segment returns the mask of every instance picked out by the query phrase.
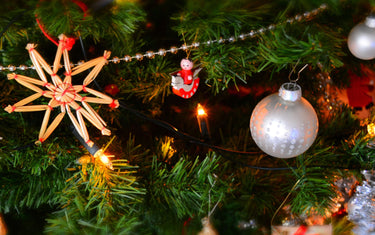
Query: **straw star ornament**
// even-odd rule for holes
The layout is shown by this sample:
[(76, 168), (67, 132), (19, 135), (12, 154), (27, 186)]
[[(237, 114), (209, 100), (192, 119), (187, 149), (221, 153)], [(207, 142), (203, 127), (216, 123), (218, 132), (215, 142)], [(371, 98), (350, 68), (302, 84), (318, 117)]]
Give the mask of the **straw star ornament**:
[[(71, 121), (78, 132), (90, 147), (94, 144), (89, 138), (84, 118), (101, 131), (102, 135), (111, 135), (110, 129), (105, 128), (106, 124), (96, 111), (88, 103), (107, 104), (112, 108), (117, 108), (119, 105), (118, 101), (102, 93), (87, 87), (96, 77), (106, 63), (110, 55), (110, 51), (105, 51), (103, 56), (86, 62), (72, 69), (68, 53), (74, 43), (74, 39), (69, 38), (61, 34), (55, 59), (52, 67), (48, 64), (36, 50), (36, 44), (28, 44), (26, 48), (28, 51), (32, 62), (39, 76), (40, 80), (13, 73), (8, 75), (9, 80), (14, 79), (20, 84), (36, 92), (36, 93), (12, 105), (8, 105), (5, 109), (8, 113), (15, 112), (22, 112), (45, 111), (37, 143), (41, 143), (47, 139), (60, 123), (67, 112)], [(85, 78), (82, 85), (72, 85), (72, 76), (76, 75), (91, 68), (93, 69)], [(50, 98), (49, 104), (33, 105), (27, 105), (42, 96)], [(65, 71), (63, 80), (56, 74), (61, 66), (61, 57), (63, 57)], [(58, 107), (60, 108), (60, 112), (49, 125), (49, 121), (52, 110)], [(50, 76), (52, 83), (48, 81), (45, 72)], [(75, 115), (71, 111), (75, 111)]]

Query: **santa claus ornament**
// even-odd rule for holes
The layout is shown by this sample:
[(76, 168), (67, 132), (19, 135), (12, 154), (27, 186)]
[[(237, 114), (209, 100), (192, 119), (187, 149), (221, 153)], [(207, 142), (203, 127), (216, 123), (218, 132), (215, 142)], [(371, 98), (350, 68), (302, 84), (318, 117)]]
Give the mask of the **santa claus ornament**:
[(186, 58), (182, 59), (180, 64), (182, 69), (178, 71), (171, 73), (172, 79), (171, 84), (173, 93), (183, 98), (187, 99), (193, 96), (197, 90), (197, 89), (199, 85), (199, 79), (198, 74), (202, 68), (196, 67), (195, 68), (193, 63), (190, 59)]

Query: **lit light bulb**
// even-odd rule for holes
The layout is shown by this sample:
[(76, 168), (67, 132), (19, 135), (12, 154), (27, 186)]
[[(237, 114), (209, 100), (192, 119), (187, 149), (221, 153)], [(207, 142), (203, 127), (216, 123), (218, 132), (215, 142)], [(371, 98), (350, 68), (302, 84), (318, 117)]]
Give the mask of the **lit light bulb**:
[[(95, 144), (92, 145), (94, 146), (89, 146), (79, 134), (73, 126), (71, 126), (71, 129), (73, 133), (81, 143), (95, 159), (96, 160), (97, 159), (108, 168), (112, 170), (114, 169), (112, 165), (112, 163), (109, 157), (114, 157), (114, 155), (105, 155), (104, 152), (111, 143), (113, 141), (114, 137), (110, 140), (108, 144), (103, 148), (105, 149), (101, 149)], [(81, 158), (78, 160), (79, 164), (86, 164), (90, 162), (90, 158), (84, 157), (85, 158)]]
[(367, 147), (374, 149), (375, 149), (375, 123), (371, 123), (367, 125), (367, 128), (369, 140), (367, 144)]
[(367, 125), (367, 129), (368, 133), (370, 136), (371, 137), (375, 137), (375, 124), (373, 123), (371, 123)]
[(207, 114), (202, 106), (198, 103), (197, 110), (197, 115), (200, 116), (206, 116)]
[(99, 159), (101, 163), (105, 165), (108, 168), (112, 170), (114, 169), (112, 165), (112, 163), (109, 158), (109, 157), (113, 157), (113, 155), (108, 155), (110, 156), (105, 155), (103, 150), (101, 149), (97, 151), (94, 156), (95, 159)]
[(197, 119), (199, 127), (200, 132), (202, 137), (206, 140), (209, 140), (210, 138), (209, 128), (208, 123), (208, 116), (202, 105), (201, 106), (198, 102), (197, 109)]

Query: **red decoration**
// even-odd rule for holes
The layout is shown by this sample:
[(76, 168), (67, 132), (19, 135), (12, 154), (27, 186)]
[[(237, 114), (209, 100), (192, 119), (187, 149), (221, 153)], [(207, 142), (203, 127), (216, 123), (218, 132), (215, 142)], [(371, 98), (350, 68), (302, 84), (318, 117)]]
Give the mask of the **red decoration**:
[(193, 74), (192, 70), (193, 66), (193, 62), (191, 60), (187, 59), (182, 59), (180, 64), (182, 69), (176, 74), (180, 76), (183, 78), (184, 82), (184, 84), (190, 85), (193, 81)]
[(68, 38), (63, 39), (63, 50), (65, 49), (69, 51), (71, 50), (75, 43), (75, 39), (74, 38), (70, 38), (66, 37)]
[(347, 89), (347, 94), (349, 102), (350, 107), (356, 107), (361, 108), (366, 106), (372, 102), (372, 97), (369, 95), (370, 91), (370, 79), (369, 77), (365, 75), (360, 77), (356, 74), (352, 73), (354, 72), (349, 71), (350, 81), (350, 85)]
[(345, 207), (343, 206), (341, 206), (339, 210), (331, 215), (333, 216), (331, 217), (340, 218), (341, 218), (347, 215), (347, 212)]
[(117, 85), (115, 84), (110, 84), (106, 86), (105, 85), (104, 91), (109, 94), (113, 96), (120, 92), (120, 91)]
[(200, 78), (199, 80), (198, 74), (199, 72), (202, 68), (197, 67), (193, 68), (193, 64), (190, 60), (186, 59), (182, 59), (181, 64), (182, 70), (171, 73), (172, 79), (171, 86), (172, 84), (172, 89), (173, 93), (183, 98), (187, 99), (193, 96), (197, 90), (198, 89)]
[(77, 0), (72, 0), (72, 2), (73, 2), (78, 6), (80, 7), (84, 14), (84, 19), (87, 15), (88, 8), (87, 6), (84, 2)]
[[(189, 85), (184, 84), (182, 85), (175, 85), (177, 86), (172, 85), (173, 87), (172, 89), (173, 93), (183, 98), (187, 99), (193, 96), (195, 93), (199, 85), (199, 78), (194, 79), (194, 82)], [(180, 78), (182, 77), (177, 77)]]
[(153, 29), (154, 28), (154, 24), (151, 22), (147, 22), (145, 26), (147, 30), (148, 29)]
[(303, 225), (302, 224), (294, 234), (295, 235), (305, 235), (307, 230), (307, 227)]
[(113, 109), (118, 108), (119, 107), (119, 103), (118, 100), (113, 100), (109, 105), (110, 108)]

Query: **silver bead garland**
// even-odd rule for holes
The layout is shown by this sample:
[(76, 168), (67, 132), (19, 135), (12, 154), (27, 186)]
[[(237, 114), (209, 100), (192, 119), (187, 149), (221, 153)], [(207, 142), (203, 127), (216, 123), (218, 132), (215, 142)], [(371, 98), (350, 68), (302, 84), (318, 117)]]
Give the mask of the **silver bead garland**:
[[(327, 4), (322, 4), (321, 6), (308, 12), (303, 13), (303, 15), (297, 15), (293, 17), (288, 19), (284, 22), (277, 24), (272, 24), (266, 27), (261, 28), (257, 30), (251, 30), (250, 32), (241, 34), (237, 36), (231, 36), (227, 38), (222, 38), (215, 40), (210, 40), (202, 43), (198, 42), (194, 42), (190, 45), (184, 44), (178, 48), (173, 46), (168, 50), (162, 48), (157, 51), (159, 52), (152, 52), (151, 50), (144, 53), (137, 53), (133, 56), (127, 55), (121, 58), (117, 57), (114, 57), (108, 61), (116, 64), (122, 61), (129, 62), (133, 61), (131, 59), (141, 60), (145, 58), (152, 59), (157, 55), (160, 56), (164, 56), (168, 53), (176, 54), (178, 51), (183, 50), (185, 51), (191, 48), (197, 48), (202, 45), (206, 45), (210, 46), (213, 44), (217, 43), (221, 44), (226, 42), (230, 43), (234, 43), (239, 39), (244, 40), (247, 38), (253, 38), (257, 35), (270, 31), (274, 29), (278, 26), (287, 23), (291, 24), (295, 22), (300, 22), (303, 20), (309, 20), (323, 11), (327, 8)], [(13, 65), (3, 66), (0, 65), (0, 71), (8, 71), (12, 72), (16, 70), (36, 69), (32, 66), (19, 65), (18, 67)], [(81, 63), (76, 63), (72, 67), (79, 65)]]

